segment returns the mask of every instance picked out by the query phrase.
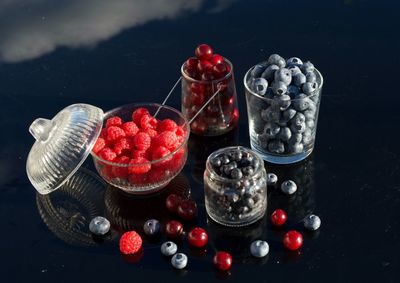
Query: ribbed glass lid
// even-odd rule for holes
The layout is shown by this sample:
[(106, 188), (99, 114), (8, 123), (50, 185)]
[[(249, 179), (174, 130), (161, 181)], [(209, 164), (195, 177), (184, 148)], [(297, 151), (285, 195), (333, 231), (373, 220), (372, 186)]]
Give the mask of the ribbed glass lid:
[(103, 111), (99, 108), (86, 104), (75, 104), (67, 107), (61, 111), (51, 120), (40, 118), (36, 119), (31, 125), (29, 130), (36, 140), (28, 156), (26, 167), (28, 177), (32, 184), (40, 194), (47, 194), (57, 189), (74, 174), (90, 153), (102, 129), (103, 119)]

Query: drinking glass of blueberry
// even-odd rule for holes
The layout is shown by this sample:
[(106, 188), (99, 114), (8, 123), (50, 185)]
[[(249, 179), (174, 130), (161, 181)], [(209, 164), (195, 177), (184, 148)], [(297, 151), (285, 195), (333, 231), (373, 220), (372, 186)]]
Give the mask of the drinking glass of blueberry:
[(263, 217), (266, 211), (267, 201), (266, 173), (263, 160), (254, 152), (247, 148), (239, 146), (222, 148), (214, 152), (208, 157), (204, 174), (205, 196), (205, 204), (208, 215), (217, 223), (228, 226), (243, 226), (251, 224), (257, 221)]
[[(228, 132), (236, 126), (239, 115), (238, 113), (236, 89), (234, 80), (232, 63), (227, 59), (220, 55), (214, 54), (212, 49), (209, 45), (201, 44), (195, 49), (195, 57), (191, 57), (184, 62), (181, 68), (182, 78), (182, 112), (188, 120), (192, 119), (197, 113), (198, 115), (191, 124), (191, 132), (203, 136), (217, 136)], [(204, 109), (201, 109), (213, 95), (216, 91), (220, 91), (207, 105)]]
[(323, 79), (321, 74), (310, 61), (303, 62), (300, 58), (293, 57), (286, 60), (277, 54), (272, 54), (267, 61), (258, 64), (249, 69), (244, 78), (248, 115), (251, 148), (261, 155), (263, 159), (269, 162), (279, 164), (288, 164), (298, 162), (310, 155), (314, 148)]

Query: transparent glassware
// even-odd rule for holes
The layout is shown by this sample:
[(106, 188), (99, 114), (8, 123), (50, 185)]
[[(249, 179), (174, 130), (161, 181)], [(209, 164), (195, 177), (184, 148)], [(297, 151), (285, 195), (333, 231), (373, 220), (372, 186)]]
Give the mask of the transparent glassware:
[[(266, 173), (263, 160), (255, 153), (249, 149), (239, 146), (234, 146), (220, 149), (214, 152), (208, 157), (204, 174), (204, 179), (205, 201), (206, 210), (210, 218), (221, 225), (236, 227), (249, 225), (259, 220), (264, 216), (267, 206), (267, 194)], [(256, 161), (257, 166), (251, 174), (238, 179), (227, 178), (217, 174), (212, 165), (211, 160), (222, 155), (230, 153), (237, 150), (252, 155)]]
[[(252, 91), (248, 84), (252, 68), (249, 69), (244, 78), (244, 82), (248, 115), (250, 140), (251, 148), (259, 154), (266, 161), (277, 164), (291, 164), (305, 159), (311, 154), (314, 148), (321, 97), (321, 93), (323, 85), (323, 78), (320, 72), (316, 69), (314, 70), (318, 84), (318, 88), (311, 94), (305, 98), (299, 99), (292, 99), (289, 101), (285, 101), (286, 105), (280, 105), (281, 102), (270, 97), (264, 97), (257, 94)], [(284, 127), (286, 131), (290, 130), (290, 136), (289, 140), (279, 135)]]
[(209, 81), (197, 80), (188, 76), (185, 71), (185, 63), (181, 66), (182, 80), (182, 106), (181, 111), (188, 121), (197, 114), (200, 109), (217, 90), (221, 88), (220, 92), (195, 119), (191, 125), (191, 131), (197, 135), (208, 136), (214, 136), (221, 135), (230, 131), (237, 125), (239, 114), (237, 104), (237, 97), (232, 64), (229, 60), (225, 59), (230, 67), (229, 73), (223, 78)]
[[(187, 144), (190, 132), (188, 122), (182, 114), (174, 108), (153, 103), (146, 104), (131, 104), (122, 106), (109, 111), (104, 115), (104, 121), (113, 116), (118, 116), (124, 121), (129, 121), (134, 110), (141, 107), (146, 107), (151, 115), (156, 115), (156, 118), (162, 120), (167, 118), (173, 120), (177, 125), (182, 127), (185, 131), (185, 136), (183, 142), (179, 147), (163, 158), (140, 164), (126, 164), (111, 162), (103, 159), (92, 152), (93, 161), (98, 172), (102, 177), (106, 181), (110, 184), (132, 194), (147, 194), (156, 192), (162, 189), (176, 176), (181, 172), (186, 162), (188, 149)], [(134, 167), (139, 168), (144, 166), (152, 168), (147, 173), (141, 174), (132, 174), (129, 172), (136, 171)]]

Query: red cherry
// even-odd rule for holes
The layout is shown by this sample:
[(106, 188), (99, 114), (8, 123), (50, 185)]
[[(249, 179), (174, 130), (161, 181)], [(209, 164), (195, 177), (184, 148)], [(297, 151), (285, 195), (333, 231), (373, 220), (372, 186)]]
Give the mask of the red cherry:
[(166, 199), (166, 206), (168, 210), (174, 213), (177, 213), (178, 207), (181, 202), (182, 202), (182, 198), (179, 196), (175, 194), (170, 194)]
[(207, 60), (211, 59), (213, 55), (213, 51), (211, 47), (209, 45), (205, 44), (201, 44), (196, 48), (195, 53), (196, 57), (201, 60)]
[(185, 73), (191, 78), (196, 80), (201, 78), (201, 76), (197, 69), (198, 68), (187, 68), (186, 70), (185, 68)]
[(284, 235), (283, 241), (283, 245), (288, 249), (293, 251), (298, 249), (302, 246), (303, 242), (303, 238), (301, 233), (295, 230), (291, 230)]
[(285, 223), (287, 219), (287, 215), (285, 211), (281, 209), (276, 209), (271, 215), (271, 221), (274, 226), (281, 226)]
[(200, 60), (198, 64), (197, 63), (197, 67), (198, 71), (202, 73), (209, 72), (213, 69), (213, 66), (209, 61), (205, 60)]
[(214, 74), (211, 72), (205, 72), (207, 73), (203, 73), (201, 76), (201, 79), (206, 81), (210, 81), (215, 79)]
[(205, 90), (205, 88), (204, 84), (195, 82), (191, 84), (190, 89), (192, 93), (200, 94), (204, 94)]
[(229, 253), (221, 251), (220, 251), (216, 253), (213, 259), (214, 266), (219, 270), (224, 271), (226, 271), (230, 269), (232, 264), (232, 257)]
[(207, 124), (203, 121), (200, 119), (196, 119), (191, 125), (191, 130), (195, 133), (201, 134), (207, 130)]
[(215, 53), (209, 61), (214, 65), (218, 65), (216, 64), (222, 63), (224, 62), (224, 58), (220, 55), (216, 54)]
[(203, 229), (199, 227), (196, 227), (191, 230), (188, 235), (188, 239), (189, 245), (195, 247), (200, 248), (205, 246), (208, 242), (208, 236), (207, 232)]
[(196, 217), (197, 213), (197, 207), (196, 202), (190, 199), (186, 199), (188, 200), (183, 200), (178, 206), (178, 215), (183, 219), (188, 220), (192, 220)]
[(225, 65), (228, 73), (231, 71), (231, 66), (228, 62), (224, 62)]
[(192, 57), (188, 59), (187, 59), (185, 63), (185, 67), (190, 69), (194, 69), (198, 67), (197, 66), (199, 60), (197, 58), (193, 57)]
[(183, 232), (183, 225), (179, 222), (174, 220), (170, 220), (172, 221), (167, 222), (165, 230), (167, 237), (174, 238), (176, 238), (180, 236)]
[[(191, 96), (191, 100), (193, 104), (194, 105), (198, 106), (202, 106), (204, 103), (205, 102), (204, 95), (202, 94), (193, 93)], [(197, 111), (196, 112), (197, 114)]]
[(216, 78), (222, 78), (228, 74), (226, 66), (224, 63), (219, 63), (213, 67), (213, 73)]

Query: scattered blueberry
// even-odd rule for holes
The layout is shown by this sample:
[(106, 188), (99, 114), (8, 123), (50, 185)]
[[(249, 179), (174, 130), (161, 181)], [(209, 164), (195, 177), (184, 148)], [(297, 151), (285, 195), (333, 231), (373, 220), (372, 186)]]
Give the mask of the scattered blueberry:
[(110, 222), (105, 218), (100, 216), (96, 216), (98, 217), (93, 218), (90, 223), (89, 226), (89, 230), (94, 234), (100, 236), (104, 235), (108, 233), (110, 229)]
[(268, 173), (267, 176), (267, 185), (275, 185), (277, 183), (278, 179), (277, 175), (273, 173)]
[(178, 269), (182, 269), (186, 267), (188, 262), (188, 259), (186, 255), (182, 253), (176, 253), (171, 259), (171, 263), (174, 268)]
[(320, 218), (316, 215), (312, 214), (308, 216), (304, 219), (304, 227), (309, 230), (314, 231), (320, 228), (321, 222)]
[(250, 246), (250, 251), (252, 255), (253, 256), (259, 258), (265, 257), (269, 252), (269, 246), (267, 242), (265, 241), (258, 240), (253, 242), (252, 242)]
[(166, 241), (168, 242), (164, 242), (161, 246), (161, 253), (165, 256), (170, 256), (174, 255), (177, 251), (177, 246), (174, 242), (170, 241)]
[(286, 180), (288, 181), (284, 181), (281, 185), (281, 191), (286, 194), (290, 195), (295, 193), (297, 190), (297, 186), (295, 182), (291, 180)]
[(160, 233), (161, 226), (159, 221), (155, 219), (151, 219), (146, 221), (143, 227), (144, 233), (148, 236), (152, 236), (156, 235)]

